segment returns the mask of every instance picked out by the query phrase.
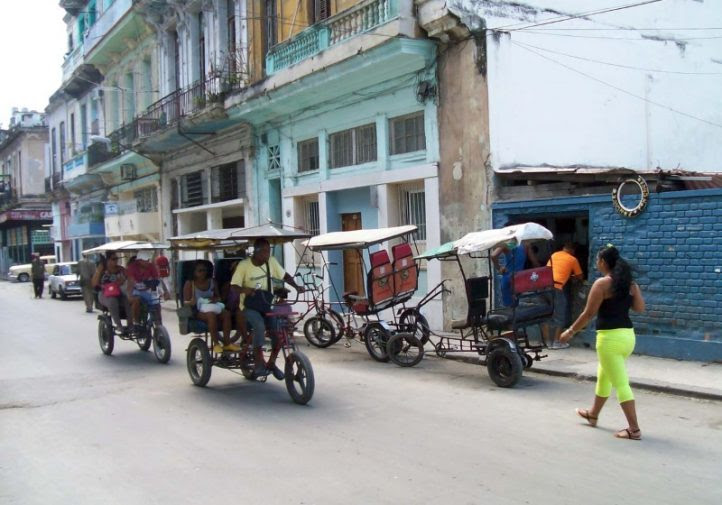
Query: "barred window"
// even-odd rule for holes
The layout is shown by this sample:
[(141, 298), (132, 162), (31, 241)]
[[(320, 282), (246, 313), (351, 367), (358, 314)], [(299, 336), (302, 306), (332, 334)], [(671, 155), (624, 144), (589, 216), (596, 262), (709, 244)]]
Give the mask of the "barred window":
[(303, 141), (298, 143), (298, 172), (305, 172), (319, 169), (319, 149), (318, 138)]
[(211, 197), (212, 203), (221, 202), (236, 199), (240, 197), (240, 184), (239, 163), (234, 162), (214, 167), (211, 170)]
[(390, 119), (390, 138), (391, 154), (400, 154), (418, 151), (426, 149), (424, 125), (424, 113), (420, 112), (412, 114)]
[(319, 203), (318, 201), (307, 201), (305, 204), (305, 228), (308, 233), (314, 236), (320, 234), (320, 226)]
[(276, 170), (280, 170), (281, 166), (280, 155), (280, 146), (278, 145), (268, 146), (268, 171)]
[(330, 135), (331, 151), (331, 167), (336, 168), (370, 162), (377, 160), (376, 127), (375, 123), (370, 124), (339, 132)]
[(400, 186), (399, 190), (400, 218), (400, 225), (415, 225), (418, 229), (415, 235), (416, 240), (425, 241), (427, 236), (426, 227), (426, 217), (425, 194), (423, 182), (420, 183)]
[(192, 173), (182, 176), (181, 181), (181, 207), (185, 208), (203, 205), (205, 202), (205, 194), (203, 180), (203, 171), (197, 171)]
[(136, 205), (136, 212), (142, 213), (153, 212), (158, 212), (158, 206), (157, 191), (153, 187), (147, 188), (134, 192), (134, 197)]

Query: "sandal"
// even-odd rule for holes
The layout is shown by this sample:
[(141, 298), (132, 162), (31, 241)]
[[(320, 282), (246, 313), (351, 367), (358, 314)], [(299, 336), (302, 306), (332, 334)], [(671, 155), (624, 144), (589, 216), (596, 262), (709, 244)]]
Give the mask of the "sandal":
[(576, 411), (577, 414), (588, 422), (589, 426), (596, 427), (598, 419), (598, 417), (590, 415), (590, 411), (586, 409), (581, 409), (577, 408)]
[(619, 431), (614, 434), (616, 438), (633, 440), (637, 440), (637, 441), (641, 440), (641, 429), (633, 430), (628, 429), (630, 428), (626, 428)]

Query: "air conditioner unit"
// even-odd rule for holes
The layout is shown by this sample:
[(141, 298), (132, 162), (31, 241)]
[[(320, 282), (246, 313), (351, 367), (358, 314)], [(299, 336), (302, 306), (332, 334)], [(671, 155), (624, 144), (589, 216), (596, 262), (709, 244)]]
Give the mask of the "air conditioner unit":
[(104, 90), (100, 88), (96, 88), (92, 90), (91, 97), (92, 100), (97, 101), (102, 100), (104, 94)]
[(137, 175), (137, 167), (133, 164), (122, 164), (120, 167), (121, 180), (127, 181), (136, 179)]

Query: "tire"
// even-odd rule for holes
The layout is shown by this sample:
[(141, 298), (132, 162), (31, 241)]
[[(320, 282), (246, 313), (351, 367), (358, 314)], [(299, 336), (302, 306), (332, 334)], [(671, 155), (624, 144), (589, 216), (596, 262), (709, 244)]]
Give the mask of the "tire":
[(402, 312), (399, 320), (399, 324), (402, 331), (407, 332), (412, 331), (424, 346), (428, 343), (430, 336), (430, 327), (426, 318), (416, 309), (407, 309)]
[(201, 338), (194, 338), (190, 343), (187, 352), (187, 367), (189, 375), (194, 385), (201, 387), (206, 386), (211, 377), (212, 367), (211, 356), (205, 341)]
[(171, 354), (171, 341), (168, 333), (164, 326), (159, 324), (159, 325), (153, 327), (152, 332), (153, 351), (158, 362), (165, 364), (170, 360)]
[(287, 357), (284, 370), (286, 387), (289, 394), (294, 402), (300, 405), (305, 405), (310, 401), (313, 395), (315, 387), (315, 382), (313, 370), (309, 359), (302, 353), (298, 351), (294, 351)]
[(424, 347), (420, 340), (412, 333), (397, 333), (389, 339), (387, 346), (387, 352), (391, 361), (401, 367), (412, 367), (419, 363), (424, 358)]
[(52, 286), (49, 286), (49, 289), (50, 295), (52, 299), (56, 299), (57, 295), (55, 291), (53, 290)]
[(67, 300), (67, 295), (61, 287), (59, 290), (59, 293), (61, 300)]
[(28, 282), (30, 279), (29, 275), (25, 273), (21, 273), (18, 277), (18, 282)]
[(98, 334), (99, 342), (102, 352), (106, 355), (111, 355), (113, 351), (114, 347), (114, 337), (112, 325), (104, 318), (99, 318), (98, 323)]
[(517, 352), (512, 350), (506, 346), (494, 348), (488, 355), (486, 362), (488, 374), (492, 380), (497, 386), (507, 388), (515, 386), (521, 377), (523, 370), (523, 366), (521, 358)]
[(332, 324), (322, 316), (314, 316), (306, 321), (303, 330), (305, 336), (308, 342), (312, 345), (319, 348), (325, 348), (336, 342), (336, 331)]
[(369, 323), (364, 332), (364, 342), (370, 356), (375, 360), (381, 362), (389, 362), (389, 357), (387, 351), (387, 346), (390, 336), (389, 332), (379, 323)]
[(242, 376), (243, 374), (244, 378), (250, 381), (256, 381), (258, 377), (252, 368), (241, 368)]
[(140, 337), (136, 338), (136, 342), (140, 349), (140, 350), (144, 351), (148, 351), (149, 350), (152, 343), (152, 339), (148, 333), (149, 332), (144, 332), (142, 337)]

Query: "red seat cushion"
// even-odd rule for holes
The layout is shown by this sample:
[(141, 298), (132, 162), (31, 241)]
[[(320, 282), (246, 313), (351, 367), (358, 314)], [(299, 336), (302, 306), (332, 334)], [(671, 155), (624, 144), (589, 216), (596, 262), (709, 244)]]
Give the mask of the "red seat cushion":
[(406, 243), (395, 245), (392, 249), (394, 260), (393, 268), (394, 272), (394, 296), (398, 298), (411, 295), (418, 289), (418, 270), (412, 252), (411, 245)]
[(387, 251), (382, 249), (382, 250), (377, 251), (370, 254), (370, 258), (371, 268), (374, 268), (378, 266), (386, 264), (390, 264), (390, 260)]
[(384, 249), (370, 254), (371, 269), (368, 280), (369, 285), (368, 290), (371, 304), (375, 307), (389, 302), (394, 298), (393, 275), (393, 271), (388, 254)]
[(517, 295), (542, 291), (550, 289), (554, 287), (553, 272), (552, 268), (548, 266), (523, 270), (515, 273), (513, 279), (513, 293)]

